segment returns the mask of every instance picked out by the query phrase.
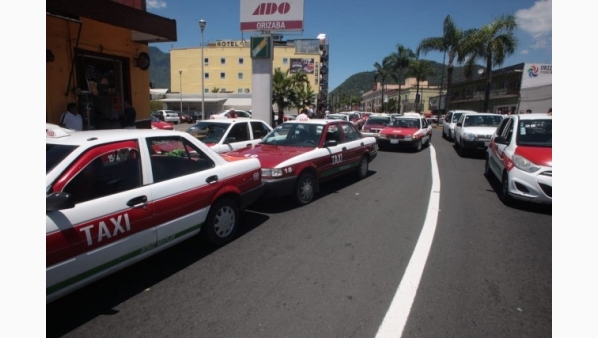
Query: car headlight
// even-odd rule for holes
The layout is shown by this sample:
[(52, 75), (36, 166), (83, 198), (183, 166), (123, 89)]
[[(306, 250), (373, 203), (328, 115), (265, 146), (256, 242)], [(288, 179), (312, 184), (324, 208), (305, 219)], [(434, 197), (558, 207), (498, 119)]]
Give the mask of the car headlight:
[(535, 164), (524, 157), (519, 155), (513, 155), (513, 162), (515, 166), (516, 167), (521, 170), (527, 172), (532, 173), (537, 171), (541, 168)]
[(380, 133), (379, 136), (379, 138), (383, 138), (383, 139), (387, 138), (387, 135), (385, 134)]
[(462, 138), (468, 141), (474, 141), (475, 139), (475, 134), (469, 133), (464, 133), (462, 136)]
[(272, 168), (274, 169), (266, 168), (262, 168), (261, 171), (262, 177), (281, 177), (282, 175), (282, 169), (280, 168)]

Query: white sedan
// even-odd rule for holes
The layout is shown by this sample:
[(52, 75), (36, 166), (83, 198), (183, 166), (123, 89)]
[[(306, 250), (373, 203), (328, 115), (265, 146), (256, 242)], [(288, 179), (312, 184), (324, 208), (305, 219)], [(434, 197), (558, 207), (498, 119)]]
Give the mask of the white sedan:
[(218, 153), (236, 150), (254, 145), (260, 142), (262, 138), (268, 134), (272, 129), (270, 125), (263, 121), (254, 119), (240, 118), (234, 119), (220, 119), (200, 121), (185, 131), (192, 135)]
[(260, 163), (257, 159), (227, 160), (187, 133), (175, 131), (145, 129), (86, 131), (71, 132), (48, 124), (46, 130), (46, 302), (50, 302), (90, 283), (200, 233), (209, 241), (216, 245), (222, 245), (232, 240), (239, 226), (239, 211), (255, 201), (265, 190), (261, 180)]
[(503, 119), (503, 115), (488, 113), (463, 113), (456, 125), (454, 131), (454, 144), (459, 155), (463, 157), (470, 153), (477, 152), (482, 152), (486, 151), (490, 140), (497, 127)]

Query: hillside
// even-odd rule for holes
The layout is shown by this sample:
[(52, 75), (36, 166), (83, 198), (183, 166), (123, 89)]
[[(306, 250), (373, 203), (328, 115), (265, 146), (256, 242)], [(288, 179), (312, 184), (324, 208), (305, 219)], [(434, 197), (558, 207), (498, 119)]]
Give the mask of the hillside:
[[(360, 91), (367, 92), (373, 89), (374, 83), (375, 70), (362, 72), (353, 75), (348, 78), (342, 83), (330, 92), (335, 95), (341, 92), (346, 95), (351, 95), (360, 96)], [(443, 65), (434, 61), (430, 61), (434, 70), (435, 74), (428, 77), (427, 82), (432, 86), (439, 86), (443, 69)], [(453, 73), (453, 83), (466, 79), (463, 73), (463, 67), (459, 67), (455, 66)], [(446, 72), (446, 67), (444, 68), (443, 86), (446, 86), (447, 77)], [(387, 79), (387, 84), (394, 84), (398, 83), (391, 79)], [(479, 68), (484, 68), (480, 66)]]

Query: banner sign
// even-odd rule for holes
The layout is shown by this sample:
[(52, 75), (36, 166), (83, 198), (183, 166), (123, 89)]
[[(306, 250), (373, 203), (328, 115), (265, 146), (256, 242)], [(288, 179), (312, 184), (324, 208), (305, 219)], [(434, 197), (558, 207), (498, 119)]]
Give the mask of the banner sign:
[(539, 64), (525, 63), (524, 66), (522, 78), (521, 89), (525, 88), (542, 86), (552, 84), (552, 64)]
[(290, 61), (290, 73), (297, 73), (314, 74), (315, 68), (314, 58), (303, 58), (299, 59), (291, 58)]
[(240, 0), (240, 31), (303, 31), (304, 9), (304, 0), (286, 0), (282, 1), (266, 0)]
[(295, 54), (319, 54), (320, 50), (320, 40), (316, 39), (303, 39), (301, 40), (294, 40)]

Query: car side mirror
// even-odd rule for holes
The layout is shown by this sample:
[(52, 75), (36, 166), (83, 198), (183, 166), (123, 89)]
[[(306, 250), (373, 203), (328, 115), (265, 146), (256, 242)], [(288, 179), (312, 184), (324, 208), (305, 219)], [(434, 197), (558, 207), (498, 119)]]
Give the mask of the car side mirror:
[(494, 142), (498, 144), (502, 144), (504, 145), (508, 144), (508, 143), (507, 139), (503, 136), (498, 136), (494, 138)]
[(50, 194), (46, 198), (46, 212), (73, 208), (75, 205), (74, 200), (71, 194), (66, 192), (58, 192)]
[(461, 124), (460, 122), (456, 124), (458, 127), (462, 127), (462, 122)]

